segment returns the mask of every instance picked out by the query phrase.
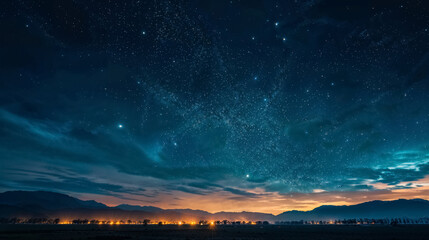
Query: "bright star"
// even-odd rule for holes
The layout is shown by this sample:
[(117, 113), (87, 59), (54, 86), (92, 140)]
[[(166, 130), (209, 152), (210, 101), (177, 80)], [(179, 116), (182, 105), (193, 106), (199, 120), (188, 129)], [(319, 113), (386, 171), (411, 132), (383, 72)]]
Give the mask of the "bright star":
[(119, 123), (118, 128), (123, 128), (123, 126), (124, 125), (120, 124)]
[(147, 33), (144, 31), (142, 31), (142, 35), (145, 35)]
[(251, 176), (248, 174), (247, 173), (246, 178), (249, 178)]
[(279, 24), (279, 22), (275, 22), (275, 26), (278, 26)]

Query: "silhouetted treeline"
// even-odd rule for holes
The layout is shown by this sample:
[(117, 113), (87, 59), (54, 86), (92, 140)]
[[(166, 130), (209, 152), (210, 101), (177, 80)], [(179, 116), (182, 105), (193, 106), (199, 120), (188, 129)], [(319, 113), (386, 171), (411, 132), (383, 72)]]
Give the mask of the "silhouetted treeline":
[(218, 221), (213, 221), (201, 220), (197, 222), (184, 222), (186, 221), (172, 222), (152, 221), (149, 219), (145, 219), (137, 221), (129, 220), (101, 220), (91, 219), (93, 220), (85, 219), (76, 219), (69, 221), (66, 220), (62, 221), (58, 218), (54, 219), (42, 218), (31, 218), (27, 219), (15, 218), (0, 218), (0, 224), (74, 224), (78, 225), (87, 224), (104, 224), (108, 225), (119, 224), (134, 224), (143, 225), (154, 224), (163, 225), (168, 224), (187, 225), (267, 225), (270, 223), (267, 221), (258, 221), (254, 222), (248, 221), (232, 221), (226, 220)]
[(60, 223), (60, 219), (58, 218), (54, 219), (42, 218), (31, 218), (27, 219), (13, 218), (0, 218), (0, 224), (58, 224)]
[(275, 224), (282, 225), (371, 225), (375, 224), (380, 225), (388, 225), (411, 224), (429, 224), (429, 217), (424, 218), (415, 219), (407, 218), (396, 218), (372, 219), (364, 218), (352, 219), (348, 219), (328, 221), (303, 221), (305, 220), (297, 221), (279, 221)]
[[(150, 221), (152, 220), (146, 219), (135, 221), (129, 220), (103, 221), (94, 219), (90, 220), (86, 219), (75, 219), (71, 221), (62, 221), (58, 218), (53, 219), (47, 218), (31, 218), (27, 219), (15, 218), (0, 218), (0, 224), (122, 224), (131, 224), (146, 225), (151, 223), (160, 225), (169, 224), (176, 224), (180, 225), (185, 224), (212, 225), (268, 225), (269, 221), (257, 221), (253, 222), (249, 221), (228, 221), (230, 220), (214, 221), (201, 220), (198, 222), (192, 222), (188, 223), (184, 221), (174, 222)], [(327, 221), (278, 221), (274, 224), (281, 225), (393, 225), (416, 224), (429, 224), (429, 216), (424, 218), (415, 219), (407, 218), (382, 218), (384, 219), (363, 218), (347, 219)]]

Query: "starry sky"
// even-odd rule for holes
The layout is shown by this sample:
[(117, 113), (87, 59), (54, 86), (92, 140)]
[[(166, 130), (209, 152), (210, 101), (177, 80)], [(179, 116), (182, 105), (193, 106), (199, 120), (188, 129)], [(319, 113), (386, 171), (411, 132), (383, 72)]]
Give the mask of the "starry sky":
[(324, 0), (294, 1), (218, 0), (196, 1), (141, 0), (125, 1), (17, 1), (0, 2), (0, 179), (0, 190), (46, 190), (69, 194), (82, 199), (93, 199), (112, 206), (123, 203), (171, 208), (190, 208), (211, 211), (257, 211), (277, 214), (291, 209), (306, 210), (325, 204), (352, 204), (377, 199), (428, 198), (429, 192), (429, 2), (423, 0), (407, 1), (340, 1)]

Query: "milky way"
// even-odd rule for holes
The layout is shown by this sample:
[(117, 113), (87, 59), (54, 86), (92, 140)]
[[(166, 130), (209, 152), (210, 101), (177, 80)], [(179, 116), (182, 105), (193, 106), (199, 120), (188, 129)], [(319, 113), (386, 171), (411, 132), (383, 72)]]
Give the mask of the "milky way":
[(1, 3), (0, 25), (2, 31), (0, 57), (0, 190), (50, 190), (110, 204), (128, 203), (173, 208), (198, 208), (211, 211), (230, 210), (251, 210), (277, 213), (289, 209), (309, 209), (323, 203), (348, 204), (374, 199), (427, 197), (429, 193), (429, 4), (425, 1), (284, 1), (90, 1), (13, 1)]

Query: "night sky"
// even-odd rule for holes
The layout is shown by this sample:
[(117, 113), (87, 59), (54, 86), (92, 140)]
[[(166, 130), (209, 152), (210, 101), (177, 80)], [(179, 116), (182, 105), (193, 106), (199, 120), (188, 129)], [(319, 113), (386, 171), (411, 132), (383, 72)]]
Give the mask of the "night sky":
[(352, 204), (378, 199), (429, 198), (429, 2), (425, 0), (401, 1), (339, 1), (322, 0), (300, 1), (168, 1), (164, 0), (106, 1), (0, 1), (0, 190), (46, 190), (69, 194), (82, 199), (92, 199), (111, 205), (124, 203), (172, 208), (190, 208), (211, 211), (256, 211), (276, 213), (294, 209), (307, 210), (323, 204)]

